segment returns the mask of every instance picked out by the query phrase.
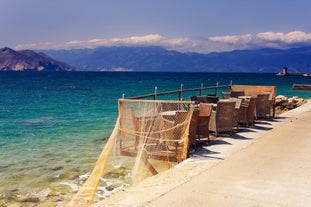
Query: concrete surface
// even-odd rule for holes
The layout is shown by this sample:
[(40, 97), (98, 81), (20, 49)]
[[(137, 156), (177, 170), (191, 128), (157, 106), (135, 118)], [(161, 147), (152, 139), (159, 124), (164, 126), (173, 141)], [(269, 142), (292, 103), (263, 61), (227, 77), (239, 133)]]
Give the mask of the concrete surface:
[(141, 206), (155, 207), (194, 206), (209, 206), (213, 207), (234, 206), (311, 206), (311, 99), (306, 104), (298, 108), (280, 115), (272, 121), (261, 121), (255, 124), (255, 127), (245, 129), (230, 137), (224, 137), (212, 141), (211, 145), (200, 147), (197, 152), (188, 159), (170, 170), (147, 179), (116, 194), (93, 206), (122, 206), (126, 207)]

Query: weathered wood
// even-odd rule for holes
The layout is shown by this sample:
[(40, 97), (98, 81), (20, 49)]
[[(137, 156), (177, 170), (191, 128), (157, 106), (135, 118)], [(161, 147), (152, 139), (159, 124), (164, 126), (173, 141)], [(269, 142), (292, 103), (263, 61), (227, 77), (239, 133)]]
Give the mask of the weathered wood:
[(266, 86), (260, 85), (262, 86), (256, 85), (233, 85), (229, 88), (234, 91), (244, 91), (246, 97), (247, 96), (257, 96), (259, 94), (266, 92), (272, 92), (272, 100), (274, 100), (276, 96), (276, 86)]
[(292, 88), (295, 90), (311, 90), (311, 85), (309, 84), (293, 84)]
[(144, 163), (151, 173), (154, 175), (158, 174), (158, 173), (157, 171), (149, 161), (148, 154), (147, 156), (147, 151), (144, 149), (142, 153), (142, 154), (141, 158)]

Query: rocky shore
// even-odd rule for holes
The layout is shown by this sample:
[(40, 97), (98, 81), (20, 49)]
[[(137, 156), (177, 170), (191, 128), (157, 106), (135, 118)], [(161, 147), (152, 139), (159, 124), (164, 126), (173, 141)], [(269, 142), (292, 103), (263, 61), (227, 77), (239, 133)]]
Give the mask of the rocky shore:
[(306, 100), (297, 96), (289, 97), (287, 97), (283, 95), (278, 95), (276, 98), (275, 105), (275, 109), (276, 115), (278, 115), (280, 114), (296, 108), (300, 106), (301, 106), (306, 103)]

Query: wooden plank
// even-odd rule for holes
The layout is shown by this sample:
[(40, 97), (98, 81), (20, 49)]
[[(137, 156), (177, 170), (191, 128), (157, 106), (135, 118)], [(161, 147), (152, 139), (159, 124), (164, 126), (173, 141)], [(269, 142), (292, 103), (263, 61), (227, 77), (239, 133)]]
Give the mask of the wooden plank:
[(154, 175), (158, 174), (157, 170), (155, 169), (149, 161), (149, 158), (145, 149), (144, 149), (142, 153), (142, 154), (141, 158), (144, 163), (151, 173)]
[(274, 100), (276, 96), (276, 86), (268, 86), (250, 85), (232, 85), (231, 88), (231, 90), (238, 90), (238, 91), (242, 90), (244, 91), (246, 96), (255, 96), (261, 93), (266, 92), (272, 92), (272, 99)]

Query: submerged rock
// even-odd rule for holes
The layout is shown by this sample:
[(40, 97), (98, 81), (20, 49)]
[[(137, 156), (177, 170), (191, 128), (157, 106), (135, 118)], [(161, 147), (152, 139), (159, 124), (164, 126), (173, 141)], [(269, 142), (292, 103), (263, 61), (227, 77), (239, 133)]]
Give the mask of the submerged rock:
[(55, 207), (55, 205), (56, 207), (55, 202), (45, 202), (47, 203), (40, 204), (39, 207)]
[(6, 202), (4, 200), (0, 200), (0, 207), (7, 207)]
[(123, 187), (123, 184), (121, 183), (114, 183), (110, 185), (105, 187), (106, 190), (108, 191), (112, 191), (119, 188)]
[(64, 178), (66, 179), (73, 180), (77, 178), (81, 175), (81, 172), (78, 170), (74, 171), (69, 171), (62, 173), (59, 177), (59, 178), (64, 179)]
[(106, 174), (105, 173), (105, 178), (115, 178), (119, 179), (118, 178), (126, 176), (128, 173), (128, 169), (124, 167), (119, 167), (121, 168), (115, 169), (111, 171)]
[(58, 185), (52, 188), (52, 189), (48, 196), (55, 196), (64, 195), (68, 193), (68, 192), (72, 192), (73, 191), (71, 187), (69, 186), (71, 185), (67, 185), (61, 184), (59, 185)]
[(63, 169), (65, 168), (62, 166), (52, 166), (48, 168), (51, 170), (56, 171)]
[(29, 195), (25, 195), (21, 196), (21, 195), (16, 198), (17, 201), (21, 202), (25, 202), (36, 203), (40, 202), (40, 198), (38, 196), (31, 194), (27, 194)]

